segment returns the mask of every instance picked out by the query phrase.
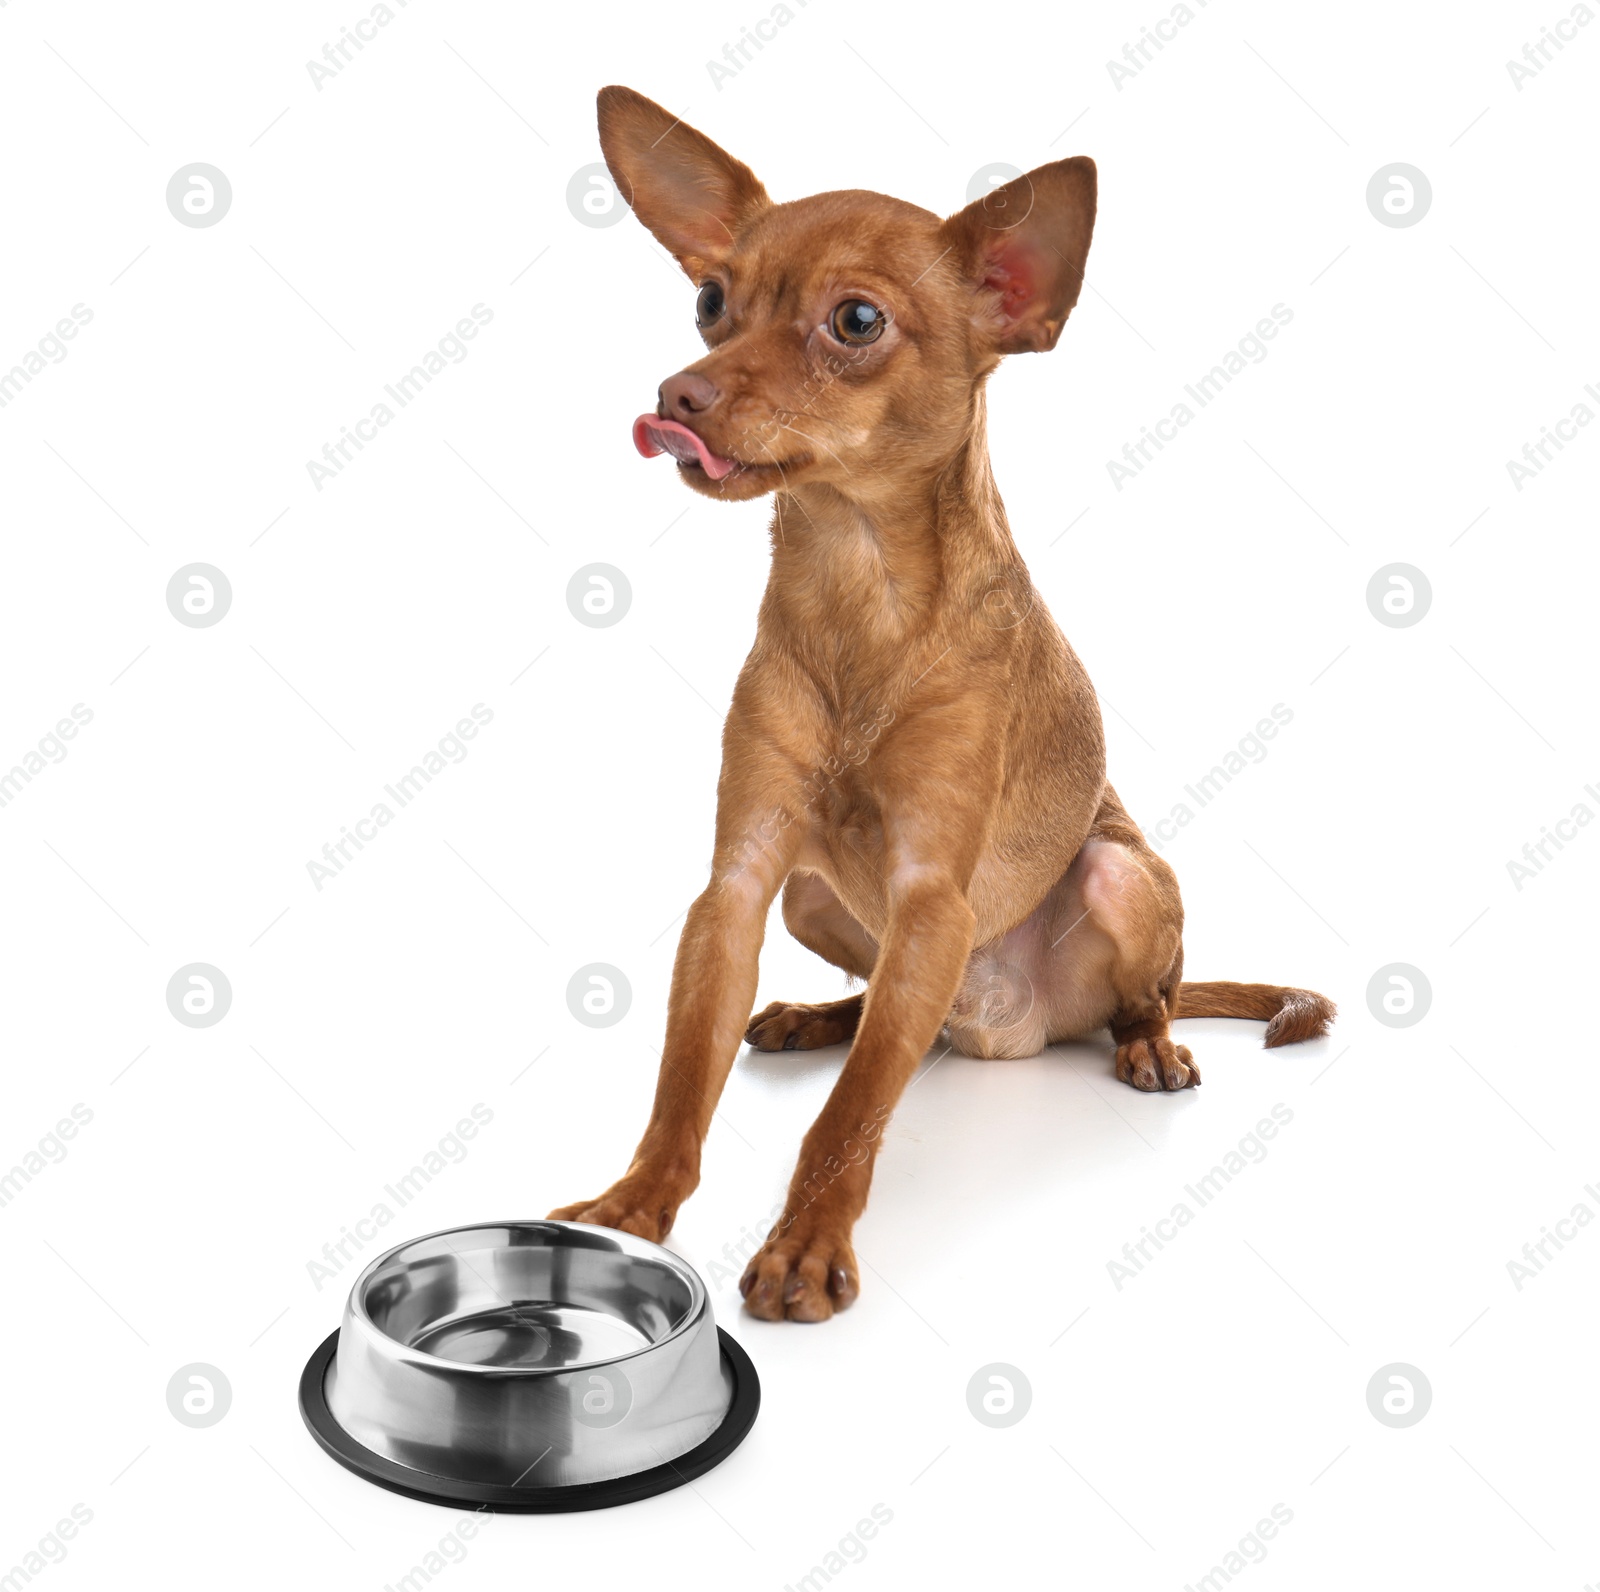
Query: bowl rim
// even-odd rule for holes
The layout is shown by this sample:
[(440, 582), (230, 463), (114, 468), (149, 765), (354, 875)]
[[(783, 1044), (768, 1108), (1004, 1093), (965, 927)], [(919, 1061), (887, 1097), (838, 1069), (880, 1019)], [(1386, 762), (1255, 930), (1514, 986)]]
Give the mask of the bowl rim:
[[(682, 1336), (709, 1310), (709, 1295), (695, 1268), (664, 1246), (623, 1231), (593, 1224), (538, 1218), (480, 1221), (436, 1230), (408, 1238), (375, 1257), (354, 1279), (346, 1302), (345, 1316), (412, 1364), (436, 1366), (455, 1374), (478, 1375), (493, 1379), (561, 1375), (626, 1362), (662, 1349)], [(415, 1348), (388, 1334), (374, 1321), (366, 1305), (365, 1290), (370, 1279), (400, 1252), (439, 1238), (486, 1229), (533, 1227), (590, 1231), (606, 1235), (624, 1246), (642, 1246), (632, 1257), (663, 1266), (690, 1286), (690, 1305), (668, 1333), (661, 1338), (619, 1354), (547, 1366), (494, 1365), (454, 1360)], [(342, 1337), (343, 1324), (336, 1335)]]

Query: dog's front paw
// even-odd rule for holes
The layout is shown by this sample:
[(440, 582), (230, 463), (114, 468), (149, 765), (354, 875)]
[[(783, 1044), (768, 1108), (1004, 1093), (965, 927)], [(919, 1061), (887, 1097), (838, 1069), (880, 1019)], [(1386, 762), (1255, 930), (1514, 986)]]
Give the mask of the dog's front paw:
[(659, 1243), (670, 1232), (679, 1205), (684, 1195), (655, 1182), (630, 1176), (621, 1180), (597, 1199), (579, 1202), (552, 1210), (547, 1219), (578, 1222), (617, 1229)]
[(1115, 1058), (1116, 1075), (1122, 1081), (1144, 1091), (1174, 1091), (1200, 1085), (1200, 1072), (1189, 1049), (1166, 1038), (1152, 1039), (1139, 1038), (1118, 1047)]
[(780, 1222), (761, 1249), (752, 1257), (739, 1284), (748, 1312), (762, 1319), (820, 1323), (854, 1302), (859, 1293), (859, 1274), (848, 1234), (838, 1235), (820, 1221), (801, 1215), (786, 1228)]
[(745, 1042), (758, 1050), (771, 1051), (819, 1048), (845, 1042), (854, 1035), (861, 1015), (863, 997), (859, 994), (841, 1000), (811, 1005), (776, 1001), (751, 1016), (745, 1035)]

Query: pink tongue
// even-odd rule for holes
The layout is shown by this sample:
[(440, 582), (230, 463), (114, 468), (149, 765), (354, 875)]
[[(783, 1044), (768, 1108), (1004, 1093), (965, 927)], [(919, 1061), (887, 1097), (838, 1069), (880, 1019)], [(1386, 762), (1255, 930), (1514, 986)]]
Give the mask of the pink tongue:
[(639, 453), (647, 459), (665, 453), (682, 463), (699, 465), (712, 480), (720, 480), (734, 469), (736, 462), (713, 455), (698, 435), (679, 422), (662, 419), (648, 412), (637, 419), (633, 427), (633, 440)]

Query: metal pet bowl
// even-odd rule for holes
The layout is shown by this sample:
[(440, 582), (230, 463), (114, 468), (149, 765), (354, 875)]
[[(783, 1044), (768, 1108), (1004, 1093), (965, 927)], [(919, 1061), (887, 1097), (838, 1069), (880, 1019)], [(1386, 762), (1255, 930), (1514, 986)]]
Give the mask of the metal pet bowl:
[(659, 1245), (608, 1229), (567, 1221), (483, 1223), (401, 1243), (371, 1263), (354, 1282), (339, 1329), (319, 1346), (301, 1374), (300, 1411), (320, 1445), (343, 1465), (381, 1486), (428, 1501), (524, 1512), (588, 1509), (632, 1501), (681, 1485), (716, 1465), (742, 1441), (756, 1417), (760, 1394), (753, 1365), (737, 1343), (715, 1326), (704, 1284), (690, 1266)]

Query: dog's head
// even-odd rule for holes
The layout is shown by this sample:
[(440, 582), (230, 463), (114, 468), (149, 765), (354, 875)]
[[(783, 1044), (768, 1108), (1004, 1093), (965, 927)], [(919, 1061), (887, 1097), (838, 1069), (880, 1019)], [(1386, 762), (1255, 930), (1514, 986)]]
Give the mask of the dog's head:
[(697, 289), (695, 319), (708, 353), (661, 384), (656, 410), (635, 422), (635, 441), (643, 454), (671, 453), (684, 479), (708, 496), (739, 500), (810, 482), (827, 483), (854, 497), (866, 482), (890, 483), (902, 469), (922, 472), (952, 454), (970, 430), (976, 388), (1004, 354), (1052, 349), (1080, 292), (1096, 206), (1096, 167), (1085, 156), (1051, 163), (1002, 185), (948, 219), (874, 192), (843, 191), (775, 204), (750, 169), (653, 102), (625, 87), (599, 92), (599, 136), (608, 168), (637, 216), (675, 258)]

